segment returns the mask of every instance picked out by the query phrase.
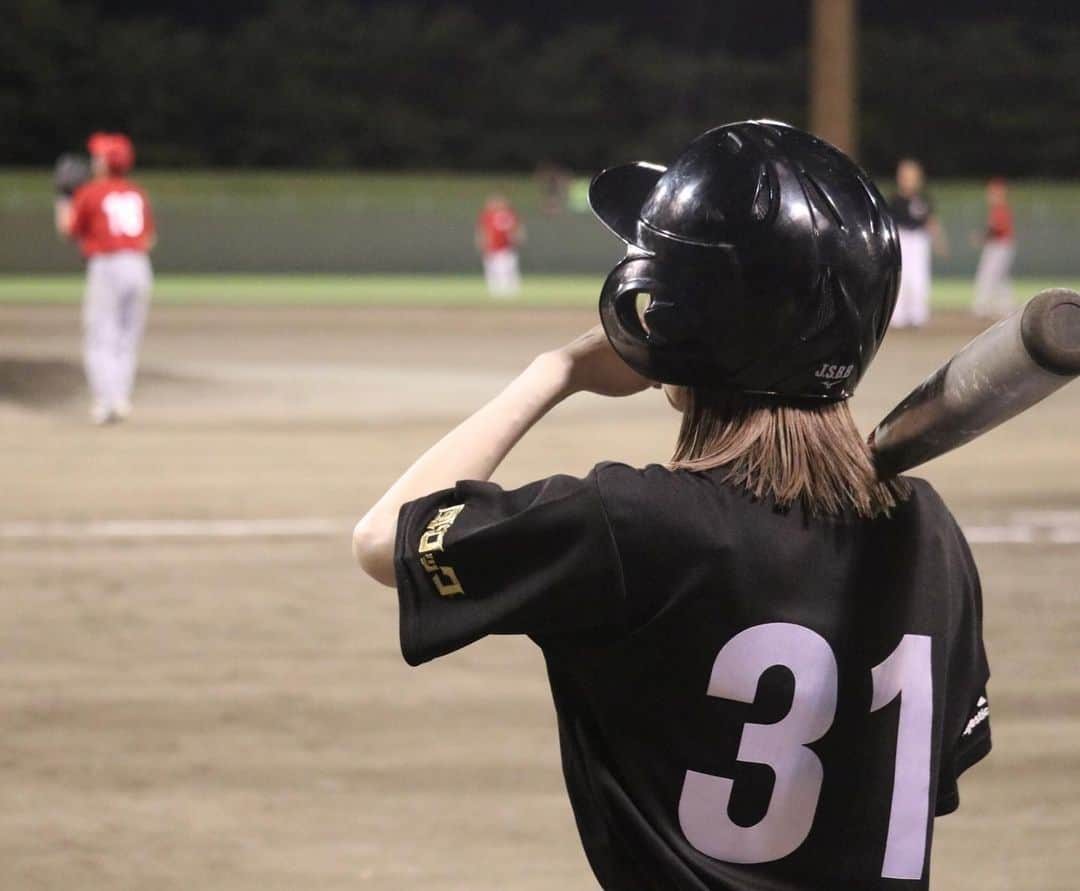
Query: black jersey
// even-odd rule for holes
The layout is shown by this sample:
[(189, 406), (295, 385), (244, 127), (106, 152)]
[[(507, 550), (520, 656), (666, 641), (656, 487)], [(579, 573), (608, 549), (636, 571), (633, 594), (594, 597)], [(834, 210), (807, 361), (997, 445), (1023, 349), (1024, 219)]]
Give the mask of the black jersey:
[(911, 230), (922, 230), (926, 228), (933, 213), (933, 204), (926, 194), (917, 194), (910, 197), (905, 197), (897, 194), (889, 201), (889, 210), (896, 224), (899, 228)]
[(491, 483), (464, 482), (404, 506), (399, 518), (396, 558), (403, 654), (416, 665), (494, 633), (527, 633), (545, 653), (558, 719), (565, 778), (586, 854), (604, 889), (803, 891), (927, 888), (933, 818), (958, 806), (957, 776), (990, 750), (980, 589), (972, 558), (957, 524), (929, 484), (912, 479), (913, 493), (888, 519), (813, 518), (797, 507), (783, 512), (723, 482), (721, 471), (697, 473), (603, 463), (583, 480), (561, 475), (508, 492)]

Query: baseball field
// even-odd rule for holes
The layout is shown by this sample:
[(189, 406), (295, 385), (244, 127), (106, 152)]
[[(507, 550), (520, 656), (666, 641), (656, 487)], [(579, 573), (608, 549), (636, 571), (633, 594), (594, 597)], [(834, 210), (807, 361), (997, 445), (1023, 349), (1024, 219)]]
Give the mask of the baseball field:
[[(6, 682), (0, 688), (0, 889), (109, 888), (118, 891), (340, 889), (485, 891), (593, 888), (561, 782), (554, 722), (540, 652), (524, 639), (493, 638), (428, 668), (409, 670), (398, 654), (396, 597), (360, 575), (348, 554), (351, 524), (398, 472), (439, 434), (489, 396), (538, 351), (559, 344), (593, 323), (596, 278), (533, 280), (521, 304), (484, 305), (475, 279), (322, 279), (163, 278), (146, 341), (134, 417), (122, 426), (90, 427), (79, 359), (78, 280), (64, 277), (0, 281), (0, 653)], [(918, 471), (938, 486), (968, 532), (983, 577), (996, 751), (961, 781), (962, 810), (938, 822), (933, 886), (944, 891), (1075, 890), (1077, 826), (1080, 822), (1080, 683), (1075, 666), (1080, 620), (1080, 384), (1075, 384), (1006, 426)], [(623, 401), (580, 396), (558, 409), (514, 452), (496, 479), (510, 485), (558, 471), (584, 473), (596, 460), (664, 461), (677, 419), (653, 391)], [(979, 329), (967, 315), (941, 311), (929, 331), (892, 334), (853, 403), (864, 430)]]

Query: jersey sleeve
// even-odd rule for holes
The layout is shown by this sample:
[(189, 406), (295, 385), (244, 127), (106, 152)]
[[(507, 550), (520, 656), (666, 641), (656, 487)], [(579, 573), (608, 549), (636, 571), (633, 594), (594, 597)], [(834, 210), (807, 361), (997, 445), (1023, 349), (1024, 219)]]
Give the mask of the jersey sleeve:
[(399, 515), (395, 548), (396, 583), (399, 597), (401, 649), (407, 662), (414, 666), (454, 651), (491, 634), (528, 634), (540, 642), (610, 635), (622, 626), (624, 593), (620, 561), (593, 473), (583, 479), (559, 475), (509, 491), (492, 483), (468, 481), (404, 505)]
[(982, 597), (978, 573), (966, 542), (957, 526), (955, 530), (963, 556), (965, 595), (959, 630), (949, 661), (941, 765), (935, 814), (941, 816), (955, 811), (959, 805), (958, 777), (987, 755), (991, 749), (990, 707), (987, 692), (987, 684), (990, 674), (982, 633)]

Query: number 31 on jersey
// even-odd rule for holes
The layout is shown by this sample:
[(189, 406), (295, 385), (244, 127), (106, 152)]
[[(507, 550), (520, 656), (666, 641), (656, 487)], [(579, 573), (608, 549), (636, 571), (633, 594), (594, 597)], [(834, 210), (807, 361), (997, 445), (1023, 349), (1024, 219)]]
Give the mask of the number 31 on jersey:
[[(795, 679), (792, 703), (785, 717), (772, 724), (745, 724), (736, 760), (769, 766), (776, 778), (765, 816), (753, 826), (739, 826), (728, 815), (733, 779), (687, 770), (679, 802), (679, 820), (686, 838), (698, 851), (721, 861), (751, 864), (780, 859), (796, 851), (810, 833), (825, 776), (822, 762), (808, 746), (826, 735), (835, 718), (838, 689), (836, 658), (827, 640), (809, 629), (791, 623), (771, 623), (752, 627), (736, 635), (722, 648), (715, 659), (707, 691), (710, 696), (752, 704), (762, 674), (773, 666), (785, 666)], [(890, 656), (871, 670), (873, 697), (870, 712), (877, 712), (900, 696), (900, 711), (892, 799), (881, 877), (918, 880), (923, 874), (928, 819), (933, 707), (930, 637), (906, 634)]]

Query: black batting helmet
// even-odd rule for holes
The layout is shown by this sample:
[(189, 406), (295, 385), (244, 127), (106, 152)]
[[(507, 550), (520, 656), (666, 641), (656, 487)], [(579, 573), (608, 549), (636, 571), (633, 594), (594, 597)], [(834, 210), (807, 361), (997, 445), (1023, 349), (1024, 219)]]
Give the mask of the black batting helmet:
[[(900, 251), (895, 227), (884, 200), (865, 173), (837, 148), (810, 134), (775, 121), (746, 121), (715, 128), (695, 139), (668, 168), (642, 162), (604, 170), (592, 182), (588, 198), (596, 216), (630, 248), (605, 281), (599, 302), (603, 327), (616, 352), (636, 371), (658, 382), (709, 386), (789, 399), (838, 400), (849, 398), (884, 337), (896, 300), (900, 270)], [(639, 294), (651, 298), (640, 316), (637, 305)]]

